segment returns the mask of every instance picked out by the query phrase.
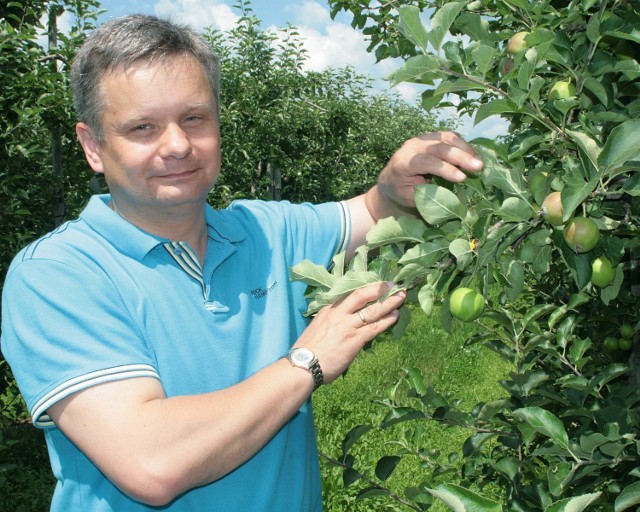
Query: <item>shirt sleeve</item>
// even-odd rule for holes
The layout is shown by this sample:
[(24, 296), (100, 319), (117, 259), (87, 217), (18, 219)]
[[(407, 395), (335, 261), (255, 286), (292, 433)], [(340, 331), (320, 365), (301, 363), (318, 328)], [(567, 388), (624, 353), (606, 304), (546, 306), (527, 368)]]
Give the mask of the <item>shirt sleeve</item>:
[(100, 274), (95, 268), (79, 268), (57, 261), (42, 259), (26, 259), (10, 269), (3, 291), (2, 332), (2, 352), (10, 366), (33, 418), (34, 425), (40, 427), (54, 426), (46, 412), (50, 406), (73, 393), (100, 383), (136, 377), (159, 377), (134, 315), (126, 307), (116, 288), (105, 273)]

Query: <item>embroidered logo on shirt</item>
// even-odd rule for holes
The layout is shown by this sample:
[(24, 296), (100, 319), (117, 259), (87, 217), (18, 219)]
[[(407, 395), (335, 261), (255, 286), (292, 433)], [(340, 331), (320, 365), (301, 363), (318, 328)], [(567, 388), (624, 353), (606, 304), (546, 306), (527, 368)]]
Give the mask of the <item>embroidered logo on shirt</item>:
[(261, 299), (265, 297), (269, 292), (273, 290), (273, 288), (277, 285), (277, 281), (274, 281), (269, 287), (265, 289), (260, 287), (252, 290), (250, 292), (255, 299)]

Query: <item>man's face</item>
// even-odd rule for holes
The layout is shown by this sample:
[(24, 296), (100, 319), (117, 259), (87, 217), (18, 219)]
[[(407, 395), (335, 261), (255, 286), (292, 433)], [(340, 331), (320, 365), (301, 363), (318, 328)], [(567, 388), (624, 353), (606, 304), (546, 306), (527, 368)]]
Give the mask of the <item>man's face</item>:
[(191, 207), (201, 208), (220, 171), (220, 137), (214, 98), (208, 81), (199, 63), (192, 57), (177, 57), (165, 63), (135, 65), (125, 71), (117, 70), (104, 76), (101, 83), (104, 109), (102, 116), (104, 141), (96, 143), (91, 136), (86, 142), (87, 130), (77, 129), (89, 162), (96, 173), (103, 171), (117, 210), (131, 221), (151, 218), (171, 212), (187, 212)]

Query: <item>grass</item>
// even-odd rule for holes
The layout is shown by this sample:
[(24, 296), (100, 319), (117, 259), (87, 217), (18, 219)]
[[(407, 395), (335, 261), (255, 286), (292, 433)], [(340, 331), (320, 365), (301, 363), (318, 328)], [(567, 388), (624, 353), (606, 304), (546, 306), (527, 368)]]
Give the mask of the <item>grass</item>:
[[(469, 409), (479, 402), (503, 396), (504, 392), (498, 383), (509, 372), (509, 366), (494, 353), (480, 346), (463, 347), (464, 341), (476, 331), (473, 324), (454, 323), (453, 332), (448, 333), (440, 328), (437, 313), (428, 319), (419, 309), (413, 309), (413, 317), (407, 332), (401, 339), (394, 340), (389, 336), (382, 336), (375, 341), (371, 350), (362, 352), (353, 363), (346, 376), (316, 392), (314, 402), (320, 452), (338, 459), (341, 453), (341, 444), (347, 432), (357, 425), (377, 425), (388, 410), (372, 401), (385, 397), (388, 389), (412, 367), (420, 369), (426, 383), (447, 397), (460, 399), (464, 408)], [(411, 435), (417, 425), (424, 430), (421, 438), (426, 450), (435, 450), (445, 459), (451, 451), (459, 453), (470, 432), (459, 428), (445, 428), (432, 421), (417, 421), (382, 430), (375, 428), (363, 436), (350, 452), (356, 455), (358, 470), (372, 476), (376, 461), (382, 456), (395, 454), (399, 447), (394, 441)], [(345, 489), (342, 483), (342, 470), (322, 460), (321, 464), (326, 512), (363, 512), (385, 510), (407, 511), (411, 509), (385, 497), (356, 502), (355, 497), (361, 487), (360, 483)], [(420, 461), (406, 456), (385, 484), (403, 497), (405, 487), (420, 484), (431, 472), (420, 467)], [(436, 505), (431, 510), (448, 510), (444, 506)]]

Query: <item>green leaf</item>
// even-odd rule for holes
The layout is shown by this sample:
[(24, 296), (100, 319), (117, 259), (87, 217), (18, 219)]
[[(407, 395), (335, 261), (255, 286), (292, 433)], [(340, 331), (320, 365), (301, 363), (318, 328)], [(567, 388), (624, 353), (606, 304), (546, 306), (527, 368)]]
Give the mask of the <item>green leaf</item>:
[(510, 300), (515, 300), (521, 293), (524, 287), (525, 272), (523, 264), (516, 259), (509, 258), (501, 265), (504, 274), (508, 281), (508, 285), (505, 291)]
[(566, 133), (574, 140), (596, 169), (599, 168), (598, 162), (602, 150), (599, 148), (597, 141), (593, 139), (584, 133), (570, 130), (566, 130)]
[(344, 296), (364, 286), (381, 280), (380, 276), (375, 272), (371, 271), (364, 272), (360, 271), (349, 270), (343, 276), (336, 279), (332, 286), (328, 291), (319, 293), (318, 296), (323, 299), (332, 303)]
[(418, 300), (419, 304), (425, 315), (429, 317), (433, 313), (433, 309), (435, 305), (435, 291), (432, 285), (428, 284), (420, 289), (418, 293)]
[(393, 472), (398, 464), (402, 459), (402, 457), (396, 456), (384, 456), (376, 463), (375, 473), (378, 479), (382, 481), (386, 481)]
[(345, 468), (342, 474), (343, 484), (345, 488), (348, 487), (359, 480), (362, 475), (358, 471), (354, 469), (349, 467), (350, 468)]
[(357, 441), (365, 434), (372, 429), (372, 425), (358, 425), (350, 430), (346, 435), (342, 443), (342, 451), (343, 455), (346, 455)]
[(468, 36), (475, 41), (496, 41), (500, 36), (491, 30), (488, 20), (484, 19), (479, 13), (474, 13), (466, 12), (458, 16), (458, 17), (455, 21), (455, 25), (460, 31)]
[(427, 388), (424, 381), (422, 374), (418, 368), (412, 368), (408, 370), (406, 378), (412, 390), (413, 390), (419, 395), (425, 395), (427, 392)]
[(345, 267), (346, 256), (346, 252), (344, 251), (333, 257), (332, 261), (331, 274), (337, 277), (340, 277), (344, 275)]
[(602, 493), (598, 492), (596, 493), (588, 494), (561, 500), (553, 504), (545, 509), (545, 512), (580, 512), (584, 510), (595, 501), (596, 501)]
[(460, 12), (464, 7), (467, 2), (449, 2), (444, 5), (435, 13), (431, 19), (431, 30), (429, 34), (429, 41), (433, 47), (437, 51), (439, 50), (445, 37), (454, 21)]
[(330, 289), (337, 280), (337, 276), (332, 275), (324, 266), (318, 265), (309, 260), (305, 260), (290, 268), (290, 276), (292, 281), (302, 281), (309, 285), (319, 287), (325, 289)]
[(640, 155), (640, 119), (626, 121), (614, 128), (609, 135), (600, 155), (599, 154), (598, 162), (605, 172), (613, 170)]
[(640, 482), (634, 482), (634, 483), (625, 487), (616, 499), (614, 505), (614, 512), (620, 512), (630, 507), (640, 504)]
[(473, 258), (474, 252), (471, 248), (469, 240), (465, 239), (456, 239), (451, 242), (449, 246), (449, 252), (456, 257), (458, 264), (458, 268), (463, 268), (467, 266)]
[(480, 91), (485, 90), (483, 86), (470, 80), (462, 78), (450, 80), (443, 80), (438, 86), (434, 92), (435, 95), (440, 97), (448, 93), (454, 92), (455, 93), (472, 90), (476, 90)]
[(434, 184), (419, 185), (415, 189), (415, 194), (416, 206), (421, 215), (429, 224), (438, 225), (455, 218), (462, 220), (466, 217), (466, 207), (454, 193), (447, 189)]
[(566, 180), (566, 184), (561, 193), (561, 199), (564, 213), (563, 218), (564, 221), (568, 220), (573, 214), (576, 209), (590, 196), (597, 186), (599, 181), (597, 177), (587, 182), (582, 179), (575, 176), (569, 176)]
[(497, 51), (495, 48), (485, 45), (481, 44), (473, 49), (471, 53), (478, 70), (484, 76), (488, 71), (492, 69), (494, 65), (494, 61)]
[(493, 466), (495, 470), (500, 472), (506, 476), (513, 481), (517, 476), (519, 471), (522, 464), (520, 460), (516, 457), (512, 456), (506, 456), (497, 460)]
[(530, 195), (527, 189), (525, 180), (520, 170), (514, 168), (508, 169), (498, 161), (497, 155), (494, 151), (480, 146), (476, 148), (485, 163), (485, 166), (481, 177), (486, 186), (495, 186), (509, 195), (517, 197), (525, 201)]
[(495, 115), (498, 115), (506, 113), (516, 113), (520, 111), (514, 102), (506, 98), (504, 99), (496, 99), (480, 106), (477, 110), (474, 119), (474, 125), (477, 125), (484, 120)]
[(399, 20), (399, 29), (404, 36), (420, 48), (421, 52), (426, 52), (428, 40), (428, 34), (420, 18), (420, 10), (414, 6), (402, 6), (398, 8)]
[(537, 432), (550, 438), (556, 443), (563, 448), (568, 449), (568, 436), (563, 424), (554, 414), (544, 409), (537, 407), (526, 407), (515, 410), (513, 414), (515, 418), (526, 423)]
[(396, 322), (392, 328), (392, 338), (397, 339), (401, 338), (405, 333), (410, 323), (411, 319), (411, 310), (407, 307), (401, 307), (399, 311), (399, 316)]
[(421, 265), (412, 263), (406, 266), (402, 266), (394, 278), (394, 282), (404, 289), (410, 289), (417, 285), (420, 281), (424, 281), (424, 279), (429, 272), (429, 269)]
[(445, 237), (437, 240), (429, 242), (425, 242), (414, 246), (407, 250), (398, 261), (398, 264), (403, 265), (414, 263), (419, 264), (425, 267), (429, 267), (441, 259), (448, 251), (448, 243)]
[(367, 244), (371, 249), (390, 244), (404, 242), (408, 242), (419, 243), (424, 241), (423, 236), (427, 227), (422, 220), (405, 217), (394, 218), (389, 217), (380, 220), (370, 229), (366, 236)]
[(356, 249), (356, 253), (351, 262), (352, 269), (360, 271), (366, 271), (368, 267), (368, 249), (367, 245), (363, 245)]
[(387, 78), (393, 86), (403, 82), (418, 83), (429, 83), (436, 78), (442, 78), (445, 76), (443, 72), (439, 71), (440, 67), (440, 63), (438, 59), (429, 55), (419, 55), (410, 58), (403, 63), (402, 66), (390, 74)]
[(370, 487), (361, 490), (356, 497), (356, 501), (360, 501), (366, 499), (382, 496), (387, 496), (389, 491), (376, 487)]
[(444, 502), (449, 508), (455, 512), (501, 512), (502, 508), (501, 504), (455, 484), (443, 484), (434, 489), (427, 489), (431, 494)]
[(508, 197), (502, 204), (500, 214), (504, 220), (517, 222), (522, 221), (528, 221), (534, 215), (535, 211), (529, 202), (517, 197)]
[(556, 497), (561, 496), (575, 471), (575, 469), (571, 463), (565, 462), (559, 462), (550, 465), (547, 470), (547, 477), (551, 494)]
[(549, 304), (541, 304), (535, 306), (527, 311), (527, 312), (523, 318), (521, 325), (521, 328), (524, 330), (530, 322), (535, 320), (552, 312), (556, 310), (556, 306)]

